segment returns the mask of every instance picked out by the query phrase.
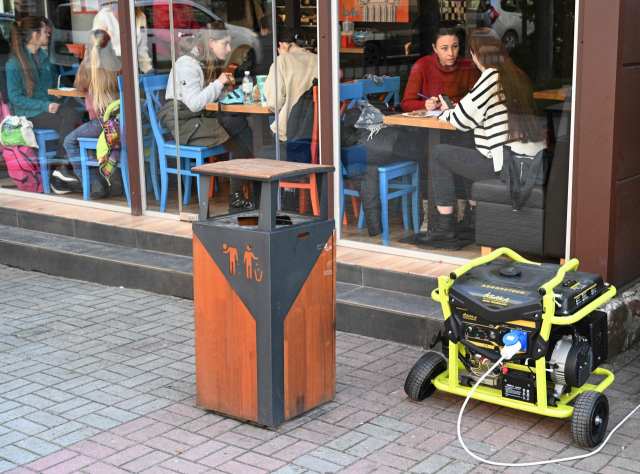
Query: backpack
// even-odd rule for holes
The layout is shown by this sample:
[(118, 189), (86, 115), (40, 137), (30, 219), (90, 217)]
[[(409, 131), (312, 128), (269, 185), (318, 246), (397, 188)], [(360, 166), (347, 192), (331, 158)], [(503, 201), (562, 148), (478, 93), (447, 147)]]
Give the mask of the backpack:
[[(7, 170), (9, 175), (20, 190), (35, 193), (44, 193), (39, 162), (32, 148), (25, 146), (4, 146), (0, 144), (0, 149), (7, 166)], [(3, 120), (10, 115), (9, 106), (3, 100), (0, 94), (0, 120)]]
[(116, 100), (109, 105), (103, 116), (99, 118), (103, 130), (98, 139), (96, 153), (99, 164), (99, 171), (109, 184), (117, 165), (119, 158), (121, 146), (120, 137), (120, 100)]
[(40, 167), (36, 156), (32, 148), (24, 146), (5, 146), (2, 154), (7, 166), (7, 170), (9, 175), (20, 190), (35, 193), (44, 193), (41, 177)]

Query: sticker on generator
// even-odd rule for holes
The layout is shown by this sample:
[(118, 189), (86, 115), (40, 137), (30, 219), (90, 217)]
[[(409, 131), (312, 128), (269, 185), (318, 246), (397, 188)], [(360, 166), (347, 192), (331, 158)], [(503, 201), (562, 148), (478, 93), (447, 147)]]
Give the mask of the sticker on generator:
[(510, 370), (508, 374), (503, 374), (502, 391), (502, 397), (529, 403), (536, 403), (537, 401), (536, 386), (534, 380), (530, 379), (528, 374), (519, 375), (513, 372), (519, 372), (516, 370)]

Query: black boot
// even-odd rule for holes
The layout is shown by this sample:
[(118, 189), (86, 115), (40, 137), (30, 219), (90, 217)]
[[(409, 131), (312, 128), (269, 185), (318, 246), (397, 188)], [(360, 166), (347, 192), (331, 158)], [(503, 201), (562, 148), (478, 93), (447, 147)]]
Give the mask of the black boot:
[(431, 230), (426, 233), (421, 233), (416, 236), (417, 242), (418, 244), (426, 246), (428, 248), (437, 248), (449, 250), (457, 250), (461, 248), (461, 244), (458, 238), (457, 238), (454, 226), (454, 215), (453, 213), (445, 215), (438, 213), (435, 225)]
[(462, 219), (458, 223), (456, 227), (457, 234), (461, 240), (469, 240), (475, 242), (476, 214), (476, 206), (473, 206), (467, 203), (464, 212)]

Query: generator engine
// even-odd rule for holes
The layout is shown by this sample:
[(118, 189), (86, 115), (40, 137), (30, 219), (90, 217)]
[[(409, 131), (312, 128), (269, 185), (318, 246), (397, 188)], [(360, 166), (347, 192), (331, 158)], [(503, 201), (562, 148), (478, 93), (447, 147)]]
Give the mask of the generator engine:
[[(584, 385), (593, 370), (606, 360), (608, 351), (607, 314), (599, 311), (594, 311), (574, 324), (553, 326), (548, 341), (540, 336), (543, 308), (541, 295), (537, 290), (557, 274), (559, 266), (550, 264), (537, 265), (525, 263), (495, 261), (473, 268), (456, 279), (448, 292), (452, 316), (445, 320), (445, 332), (442, 338), (444, 350), (451, 343), (461, 343), (466, 350), (457, 355), (467, 371), (459, 373), (461, 385), (472, 385), (498, 360), (506, 336), (518, 338), (522, 349), (511, 359), (509, 368), (505, 365), (485, 377), (484, 384), (502, 389), (503, 397), (533, 403), (537, 401), (536, 378), (532, 370), (536, 360), (544, 358), (547, 371), (547, 397), (549, 405), (554, 405), (564, 392)], [(581, 272), (567, 272), (563, 282), (554, 289), (555, 317), (570, 316), (600, 296), (608, 287), (600, 276)]]

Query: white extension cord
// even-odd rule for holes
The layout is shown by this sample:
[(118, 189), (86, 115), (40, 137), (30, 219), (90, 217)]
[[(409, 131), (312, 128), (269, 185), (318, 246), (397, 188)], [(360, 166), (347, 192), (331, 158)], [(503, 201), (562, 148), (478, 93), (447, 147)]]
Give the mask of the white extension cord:
[(607, 443), (611, 437), (640, 407), (640, 404), (624, 418), (609, 434), (602, 444), (595, 450), (586, 454), (551, 460), (522, 463), (507, 463), (488, 460), (480, 457), (470, 451), (464, 443), (461, 433), (461, 421), (464, 410), (469, 400), (476, 389), (486, 377), (490, 373), (506, 359), (509, 360), (520, 348), (520, 342), (515, 345), (503, 347), (502, 357), (488, 370), (483, 374), (470, 391), (463, 404), (459, 414), (457, 425), (457, 433), (459, 441), (466, 452), (471, 456), (481, 462), (497, 466), (512, 467), (520, 467), (540, 465), (570, 461), (576, 460), (592, 456), (600, 452)]

